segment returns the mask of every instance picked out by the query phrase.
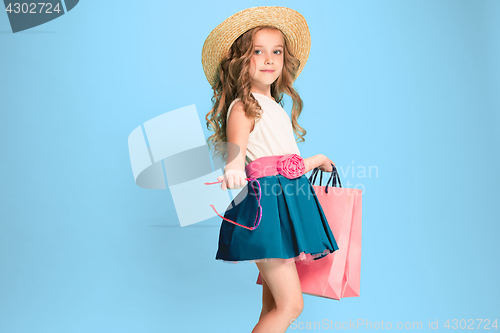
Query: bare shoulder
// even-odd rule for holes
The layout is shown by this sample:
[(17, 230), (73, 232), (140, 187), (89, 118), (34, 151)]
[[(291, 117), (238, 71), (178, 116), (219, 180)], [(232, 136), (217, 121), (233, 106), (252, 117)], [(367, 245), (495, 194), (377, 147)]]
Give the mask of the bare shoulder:
[(235, 112), (240, 114), (241, 117), (241, 114), (246, 115), (244, 108), (244, 105), (242, 101), (241, 100), (237, 100), (239, 101), (235, 102), (233, 106), (232, 105), (231, 113)]
[(253, 118), (247, 116), (245, 111), (243, 102), (239, 99), (232, 107), (228, 120), (228, 125), (237, 125), (240, 129), (251, 132), (254, 128), (255, 122)]

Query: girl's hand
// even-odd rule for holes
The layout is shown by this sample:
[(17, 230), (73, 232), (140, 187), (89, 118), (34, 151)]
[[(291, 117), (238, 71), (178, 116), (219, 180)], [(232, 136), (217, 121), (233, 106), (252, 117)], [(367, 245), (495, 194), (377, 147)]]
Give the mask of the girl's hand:
[(231, 169), (229, 169), (225, 171), (224, 175), (217, 177), (217, 180), (220, 181), (222, 180), (221, 187), (222, 190), (231, 189), (238, 189), (243, 187), (246, 186), (247, 182), (246, 178), (247, 178), (246, 172), (239, 170)]
[(331, 172), (333, 171), (332, 164), (335, 166), (337, 166), (329, 158), (324, 155), (324, 160), (322, 164), (318, 167), (319, 169), (320, 170), (326, 172)]

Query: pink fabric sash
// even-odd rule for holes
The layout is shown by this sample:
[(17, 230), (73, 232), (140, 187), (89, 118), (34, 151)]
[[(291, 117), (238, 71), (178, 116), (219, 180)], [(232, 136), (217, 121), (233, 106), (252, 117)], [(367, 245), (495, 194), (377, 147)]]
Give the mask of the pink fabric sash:
[(248, 164), (245, 168), (246, 173), (249, 178), (257, 178), (281, 174), (285, 177), (291, 179), (297, 178), (301, 176), (305, 173), (305, 166), (303, 158), (296, 154), (287, 154), (285, 155), (265, 156), (256, 159)]

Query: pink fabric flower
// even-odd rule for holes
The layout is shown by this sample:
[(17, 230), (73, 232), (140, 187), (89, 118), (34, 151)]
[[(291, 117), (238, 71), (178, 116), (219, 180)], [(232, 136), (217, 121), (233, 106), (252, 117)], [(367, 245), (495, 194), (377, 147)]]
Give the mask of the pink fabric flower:
[(277, 170), (280, 174), (289, 179), (293, 179), (297, 178), (301, 176), (305, 173), (305, 166), (304, 161), (302, 157), (296, 154), (289, 154), (284, 156), (277, 162)]

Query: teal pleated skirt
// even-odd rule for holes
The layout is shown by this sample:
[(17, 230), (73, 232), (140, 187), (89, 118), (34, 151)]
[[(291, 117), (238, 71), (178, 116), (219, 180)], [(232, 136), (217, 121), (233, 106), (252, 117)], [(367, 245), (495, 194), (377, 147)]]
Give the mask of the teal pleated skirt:
[[(256, 229), (250, 230), (222, 219), (219, 236), (218, 250), (216, 256), (217, 260), (229, 263), (272, 261), (278, 259), (286, 259), (286, 261), (300, 261), (307, 264), (313, 260), (318, 260), (339, 249), (313, 187), (305, 175), (291, 180), (279, 174), (259, 178), (261, 199), (262, 217)], [(259, 185), (254, 181), (249, 181), (246, 185), (230, 204), (224, 214), (225, 218), (248, 227), (253, 227), (256, 223), (256, 219), (258, 211), (258, 203)]]

